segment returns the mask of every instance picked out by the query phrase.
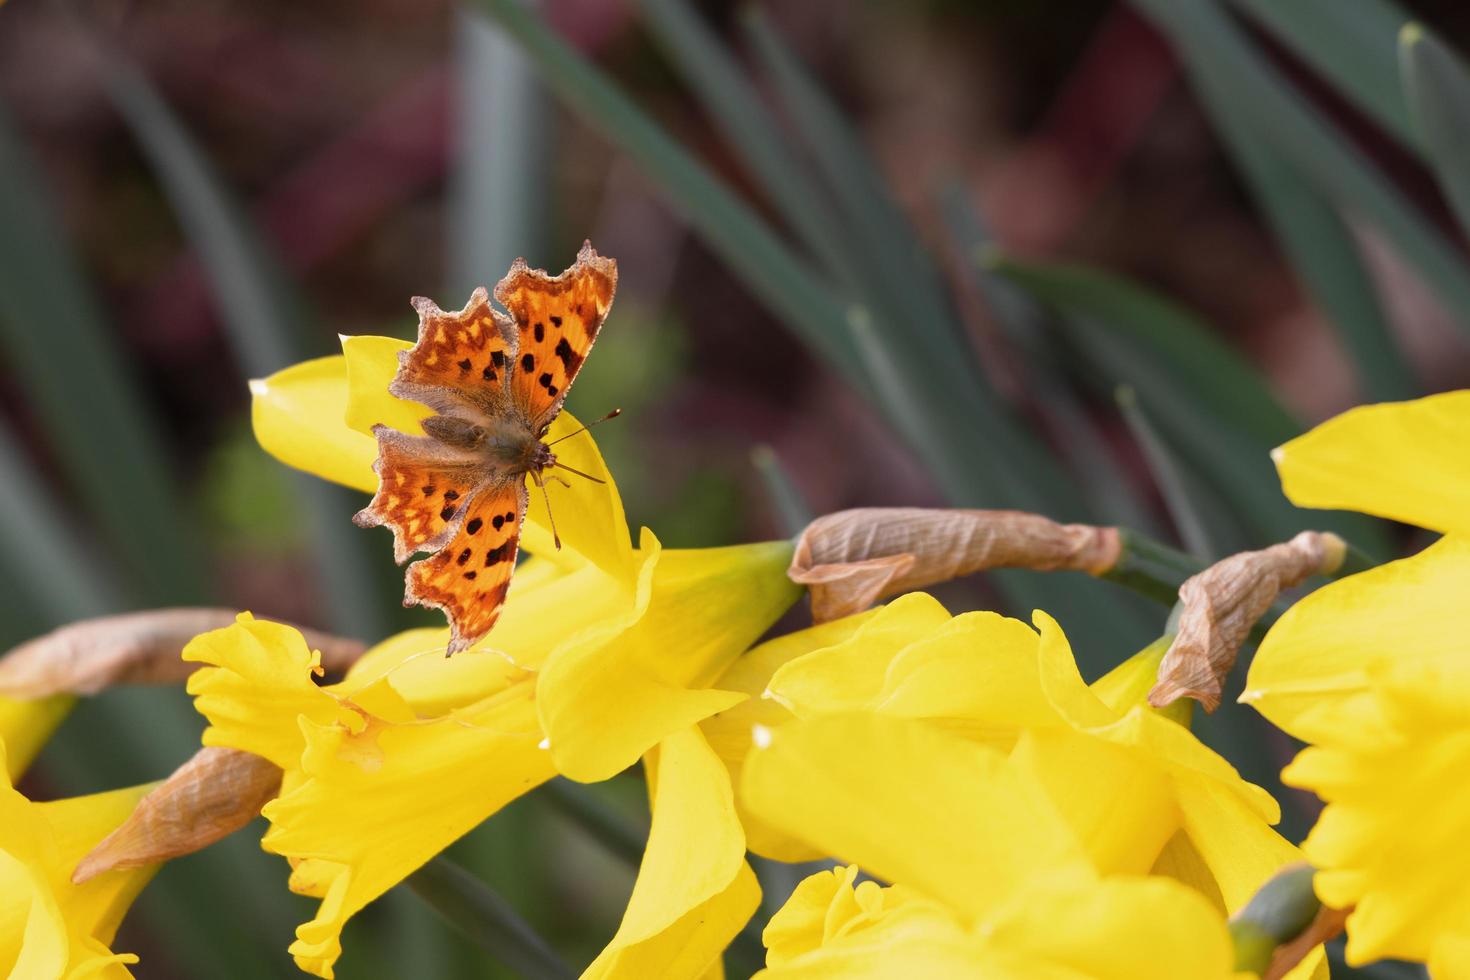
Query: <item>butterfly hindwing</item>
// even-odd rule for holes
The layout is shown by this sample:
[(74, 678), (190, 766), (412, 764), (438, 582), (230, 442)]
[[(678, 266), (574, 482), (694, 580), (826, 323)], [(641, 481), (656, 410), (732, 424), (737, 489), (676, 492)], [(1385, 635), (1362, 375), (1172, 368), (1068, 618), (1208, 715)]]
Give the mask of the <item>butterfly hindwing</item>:
[(354, 516), (354, 522), (363, 527), (387, 525), (393, 533), (395, 560), (400, 564), (415, 552), (442, 548), (485, 475), (476, 464), (432, 439), (407, 435), (382, 425), (373, 427), (379, 443), (379, 456), (373, 467), (379, 476), (379, 487), (369, 505)]
[(552, 278), (540, 270), (532, 270), (519, 258), (495, 290), (495, 298), (509, 311), (518, 335), (517, 351), (509, 370), (510, 398), (538, 434), (554, 418), (594, 342), (612, 304), (617, 283), (616, 262), (598, 255), (589, 243), (584, 243), (576, 263), (560, 275)]
[(409, 566), (404, 603), (442, 608), (450, 622), (453, 631), (448, 649), (450, 655), (466, 648), (484, 636), (493, 625), (506, 598), (517, 555), (521, 524), (525, 515), (527, 495), (522, 475), (499, 477), (474, 493), (454, 536), (440, 552)]

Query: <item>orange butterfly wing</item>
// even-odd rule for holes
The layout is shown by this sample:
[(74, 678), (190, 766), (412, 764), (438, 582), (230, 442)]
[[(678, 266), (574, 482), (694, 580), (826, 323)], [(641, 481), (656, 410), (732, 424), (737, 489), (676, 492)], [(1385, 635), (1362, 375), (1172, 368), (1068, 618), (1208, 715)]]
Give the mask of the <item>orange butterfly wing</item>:
[(379, 444), (379, 456), (373, 467), (379, 477), (379, 487), (368, 506), (353, 516), (354, 523), (361, 527), (388, 526), (394, 535), (394, 560), (401, 564), (416, 551), (436, 550), (447, 544), (455, 523), (485, 477), (481, 468), (456, 455), (436, 440), (408, 435), (379, 424), (373, 428)]
[(514, 405), (521, 411), (534, 432), (541, 433), (559, 411), (568, 390), (592, 346), (612, 304), (617, 283), (616, 262), (598, 255), (588, 242), (583, 244), (576, 263), (560, 275), (552, 278), (540, 270), (532, 270), (519, 258), (495, 290), (495, 298), (509, 311), (518, 335), (517, 349), (510, 367), (510, 396)]
[(490, 305), (486, 289), (478, 287), (462, 311), (448, 313), (426, 298), (416, 296), (412, 302), (420, 317), (419, 336), (415, 346), (399, 355), (400, 367), (389, 389), (395, 396), (421, 402), (441, 412), (453, 412), (457, 401), (466, 402), (490, 414), (503, 410), (507, 369), (516, 355), (517, 332), (509, 319)]
[(489, 631), (504, 603), (516, 561), (521, 524), (525, 513), (527, 496), (522, 475), (516, 474), (488, 485), (474, 496), (449, 545), (431, 557), (409, 566), (404, 603), (436, 607), (447, 613), (453, 632), (447, 653), (451, 655), (471, 646)]

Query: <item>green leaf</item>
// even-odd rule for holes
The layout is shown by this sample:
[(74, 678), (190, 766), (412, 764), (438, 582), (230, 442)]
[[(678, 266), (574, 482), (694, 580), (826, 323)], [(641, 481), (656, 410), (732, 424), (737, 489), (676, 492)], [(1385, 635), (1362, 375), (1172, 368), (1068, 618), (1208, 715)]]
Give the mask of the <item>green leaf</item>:
[[(954, 368), (973, 367), (974, 355), (961, 340), (961, 334), (939, 274), (861, 139), (757, 6), (749, 5), (742, 10), (742, 21), (756, 53), (794, 125), (812, 151), (824, 187), (830, 187), (837, 198), (867, 302), (890, 332), (903, 330), (903, 346), (922, 345), (931, 371), (938, 362)], [(954, 382), (981, 391), (989, 386), (976, 371), (949, 370)]]
[(936, 200), (956, 250), (967, 259), (963, 265), (1000, 329), (1011, 344), (1020, 363), (1021, 382), (1030, 394), (1031, 406), (1044, 421), (1067, 466), (1077, 474), (1077, 481), (1092, 513), (1105, 522), (1157, 533), (1158, 523), (1150, 509), (1143, 504), (1089, 408), (1066, 377), (1046, 321), (1052, 315), (1021, 288), (985, 268), (982, 262), (971, 260), (989, 254), (997, 242), (964, 188), (952, 180), (941, 186)]
[[(262, 377), (314, 354), (308, 339), (312, 334), (303, 302), (211, 164), (146, 78), (132, 66), (113, 56), (108, 62), (109, 93), (139, 142), (193, 245), (197, 248), (214, 289), (218, 308), (240, 362), (253, 376)], [(373, 637), (386, 633), (385, 606), (366, 571), (372, 567), (369, 541), (347, 520), (357, 504), (349, 492), (298, 472), (292, 474), (294, 489), (309, 515), (308, 525), (332, 624), (343, 633)]]
[(751, 453), (752, 464), (760, 475), (781, 532), (794, 538), (816, 517), (811, 506), (804, 496), (772, 447), (764, 443), (755, 447)]
[(1408, 19), (1406, 12), (1390, 0), (1278, 0), (1231, 0), (1233, 5), (1247, 13), (1304, 60), (1323, 74), (1342, 95), (1346, 96), (1396, 138), (1411, 148), (1420, 146), (1399, 86), (1394, 40)]
[(1210, 523), (1197, 504), (1200, 488), (1193, 483), (1155, 428), (1139, 402), (1135, 390), (1124, 385), (1115, 390), (1115, 399), (1130, 430), (1142, 453), (1180, 538), (1189, 554), (1204, 561), (1218, 560), (1224, 553), (1210, 527)]
[(630, 867), (637, 868), (641, 862), (647, 842), (648, 830), (636, 826), (589, 787), (558, 776), (545, 784), (538, 795), (544, 798), (554, 810), (570, 820), (613, 855), (628, 863)]
[(1407, 24), (1399, 37), (1404, 92), (1408, 99), (1415, 130), (1424, 140), (1427, 158), (1433, 167), (1441, 188), (1459, 220), (1462, 229), (1470, 229), (1470, 71), (1448, 46), (1417, 24)]
[(1354, 366), (1364, 396), (1370, 400), (1403, 400), (1414, 396), (1420, 389), (1382, 306), (1371, 275), (1351, 231), (1335, 206), (1303, 172), (1258, 136), (1252, 114), (1227, 91), (1217, 88), (1210, 76), (1200, 76), (1200, 94), (1293, 265), (1337, 333)]
[(36, 478), (27, 459), (6, 426), (0, 424), (0, 485), (5, 486), (5, 503), (0, 508), (0, 575), (7, 600), (0, 608), (0, 640), (16, 640), (39, 633), (70, 618), (97, 616), (121, 607), (117, 587), (101, 565), (82, 559), (88, 549), (46, 487)]
[(747, 169), (757, 178), (778, 212), (825, 270), (849, 292), (862, 293), (866, 284), (855, 258), (849, 231), (837, 217), (827, 189), (813, 180), (805, 162), (798, 157), (732, 55), (684, 0), (640, 0), (644, 17), (659, 44), (720, 129), (729, 148), (739, 155)]
[(525, 256), (532, 265), (561, 269), (566, 258), (549, 255), (547, 182), (550, 171), (556, 116), (530, 62), (483, 13), (461, 6), (456, 9), (456, 90), (453, 155), (451, 159), (448, 252), (450, 299), (457, 308), (476, 286), (494, 286), (488, 279), (503, 275), (516, 257)]
[(447, 921), (505, 965), (531, 980), (569, 980), (576, 975), (508, 903), (483, 882), (443, 857), (436, 857), (406, 879), (408, 888)]
[(207, 593), (203, 560), (189, 532), (187, 514), (173, 484), (172, 465), (115, 340), (116, 335), (64, 239), (44, 185), (7, 114), (0, 105), (0, 348), (75, 496), (67, 518), (80, 530), (91, 517), (107, 549), (127, 571), (128, 601), (168, 604), (195, 602)]
[(1056, 325), (1087, 366), (1087, 375), (1100, 386), (1132, 385), (1153, 409), (1152, 415), (1171, 446), (1211, 482), (1266, 542), (1283, 541), (1307, 526), (1335, 530), (1370, 551), (1384, 551), (1381, 526), (1356, 515), (1298, 511), (1282, 495), (1269, 456), (1270, 450), (1300, 433), (1303, 427), (1278, 401), (1258, 373), (1189, 312), (1167, 300), (1108, 274), (1069, 265), (1024, 262), (992, 253), (986, 264), (1063, 313)]
[(1251, 43), (1212, 0), (1134, 0), (1136, 4), (1172, 39), (1191, 76), (1203, 88), (1229, 95), (1242, 117), (1253, 120), (1256, 138), (1267, 141), (1340, 208), (1363, 217), (1376, 226), (1456, 316), (1459, 327), (1470, 334), (1470, 273), (1459, 250), (1430, 222), (1344, 136), (1326, 122), (1304, 97)]

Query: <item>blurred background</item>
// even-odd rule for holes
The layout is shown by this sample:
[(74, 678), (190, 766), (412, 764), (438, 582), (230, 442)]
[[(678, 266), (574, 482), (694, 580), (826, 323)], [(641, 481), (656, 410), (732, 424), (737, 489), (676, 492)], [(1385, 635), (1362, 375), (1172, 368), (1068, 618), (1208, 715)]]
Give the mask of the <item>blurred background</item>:
[[(207, 602), (373, 639), (438, 616), (405, 610), (385, 536), (351, 527), (356, 495), (285, 470), (253, 443), (246, 380), (337, 349), (337, 334), (413, 335), (413, 294), (458, 309), (475, 285), (493, 285), (517, 255), (556, 273), (586, 238), (620, 263), (618, 303), (569, 403), (584, 418), (625, 409), (599, 436), (634, 523), (651, 525), (667, 546), (716, 545), (790, 535), (808, 515), (865, 504), (1013, 507), (1137, 529), (1203, 560), (1272, 543), (1308, 526), (1338, 530), (1378, 559), (1418, 544), (1402, 530), (1351, 516), (1298, 513), (1281, 498), (1266, 452), (1313, 423), (1358, 402), (1410, 397), (1470, 383), (1470, 270), (1458, 221), (1470, 196), (1461, 148), (1470, 97), (1452, 49), (1468, 40), (1470, 10), (1450, 0), (1191, 0), (749, 4), (671, 0), (296, 3), (11, 1), (0, 10), (0, 634), (6, 646), (77, 618), (130, 608)], [(141, 953), (140, 977), (293, 976), (285, 947), (312, 904), (286, 893), (284, 862), (259, 852), (254, 828), (165, 869), (126, 924), (117, 947)], [(565, 787), (531, 795), (458, 844), (451, 855), (492, 885), (579, 970), (614, 932), (636, 864), (566, 819)], [(120, 690), (83, 704), (67, 722), (22, 787), (39, 799), (159, 778), (191, 754), (202, 724), (181, 691)], [(1011, 573), (942, 589), (950, 607), (1056, 612), (1093, 677), (1158, 635), (1167, 611), (1104, 582)], [(400, 888), (356, 919), (345, 934), (341, 977), (510, 976)], [(1227, 707), (1196, 727), (1249, 777), (1284, 797), (1283, 832), (1298, 839), (1315, 811), (1274, 781), (1292, 746), (1227, 697)], [(633, 832), (648, 819), (637, 774), (589, 791)], [(1432, 30), (1432, 48), (1400, 58), (1398, 31), (1412, 17)], [(797, 872), (765, 864), (768, 908), (780, 905)], [(749, 975), (749, 943), (731, 952), (732, 975)]]

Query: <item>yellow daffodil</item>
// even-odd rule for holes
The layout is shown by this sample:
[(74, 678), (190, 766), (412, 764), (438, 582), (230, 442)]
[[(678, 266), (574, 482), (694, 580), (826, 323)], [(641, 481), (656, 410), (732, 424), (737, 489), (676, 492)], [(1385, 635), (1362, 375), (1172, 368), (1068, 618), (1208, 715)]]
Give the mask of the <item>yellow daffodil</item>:
[[(1106, 870), (1139, 872), (1165, 867), (1214, 898), (1223, 910), (1237, 910), (1271, 872), (1299, 856), (1271, 827), (1280, 811), (1268, 793), (1243, 781), (1232, 767), (1176, 722), (1144, 704), (1149, 667), (1157, 664), (1157, 646), (1089, 688), (1081, 678), (1061, 627), (1043, 613), (1036, 613), (1038, 631), (1019, 621), (983, 611), (953, 617), (932, 597), (914, 592), (879, 610), (788, 636), (757, 647), (720, 682), (723, 687), (765, 694), (703, 724), (734, 773), (741, 769), (752, 723), (772, 728), (796, 719), (860, 710), (922, 721), (980, 744), (1011, 752), (1023, 733), (1057, 765), (1050, 787), (1066, 812), (1084, 818), (1091, 807), (1112, 808), (1119, 817), (1089, 843)], [(752, 832), (752, 849), (790, 860), (816, 856), (789, 839)], [(1092, 759), (1131, 765), (1136, 775), (1125, 785), (1096, 781)]]
[[(125, 819), (150, 786), (144, 786), (46, 803), (32, 803), (12, 787), (8, 765), (0, 765), (0, 974), (30, 980), (82, 977), (117, 978), (131, 976), (125, 964), (138, 962), (136, 955), (112, 953), (108, 948), (128, 907), (156, 869), (152, 867), (109, 872), (75, 886), (70, 876), (79, 859)], [(0, 761), (6, 757), (6, 743), (0, 738)]]
[[(830, 713), (766, 730), (743, 768), (742, 797), (770, 825), (893, 882), (886, 888), (869, 881), (854, 885), (855, 866), (806, 878), (765, 931), (769, 965), (760, 978), (984, 977), (988, 980), (1155, 980), (1231, 978), (1233, 955), (1223, 917), (1204, 895), (1169, 877), (1099, 873), (1089, 841), (1123, 818), (1092, 807), (1081, 820), (1054, 801), (1049, 775), (1035, 765), (1050, 749), (1030, 750), (1031, 734), (1022, 734), (1010, 754), (929, 722), (884, 712)], [(1137, 787), (1137, 770), (1120, 752), (1088, 759), (1098, 777)]]
[(76, 699), (70, 695), (54, 695), (49, 697), (32, 700), (23, 700), (0, 696), (0, 739), (8, 748), (7, 762), (9, 779), (14, 782), (26, 768), (70, 710)]
[(1465, 975), (1470, 947), (1470, 899), (1465, 893), (1464, 828), (1470, 824), (1470, 799), (1457, 789), (1470, 767), (1470, 554), (1470, 390), (1405, 402), (1355, 408), (1282, 447), (1274, 454), (1285, 492), (1297, 505), (1362, 511), (1442, 532), (1442, 539), (1415, 555), (1330, 584), (1301, 600), (1273, 626), (1252, 663), (1243, 698), (1278, 726), (1310, 744), (1282, 775), (1285, 782), (1312, 790), (1328, 804), (1302, 848), (1315, 868), (1317, 893), (1329, 907), (1355, 907), (1347, 922), (1349, 964), (1390, 957), (1427, 961), (1436, 978)]
[[(698, 976), (707, 970), (759, 901), (738, 823), (720, 822), (720, 794), (710, 794), (711, 772), (729, 782), (694, 726), (746, 696), (717, 688), (716, 679), (799, 595), (783, 574), (792, 550), (787, 542), (714, 549), (664, 550), (647, 529), (633, 547), (615, 485), (589, 435), (561, 442), (558, 457), (604, 482), (551, 488), (562, 549), (553, 549), (545, 505), (534, 497), (521, 543), (533, 556), (519, 567), (500, 619), (484, 641), (446, 662), (446, 630), (410, 630), (369, 652), (339, 685), (323, 688), (312, 682), (315, 659), (296, 632), (250, 619), (195, 641), (184, 656), (212, 665), (190, 682), (199, 708), (212, 722), (204, 740), (261, 754), (285, 770), (281, 796), (264, 810), (272, 825), (262, 844), (293, 860), (292, 889), (323, 899), (316, 919), (300, 928), (292, 951), (302, 969), (330, 978), (345, 920), (501, 806), (559, 772), (579, 780), (604, 780), (644, 758), (650, 773), (654, 826), (638, 884), (619, 933), (589, 973), (610, 976)], [(403, 343), (380, 338), (349, 338), (343, 356), (301, 364), (253, 386), (255, 429), (262, 446), (288, 463), (364, 490), (372, 489), (375, 445), (366, 432), (377, 422), (413, 432), (426, 410), (390, 397), (385, 390)], [(562, 412), (547, 439), (575, 431), (579, 423)], [(705, 846), (692, 861), (685, 845), (696, 827)], [(676, 871), (673, 889), (651, 886)]]

